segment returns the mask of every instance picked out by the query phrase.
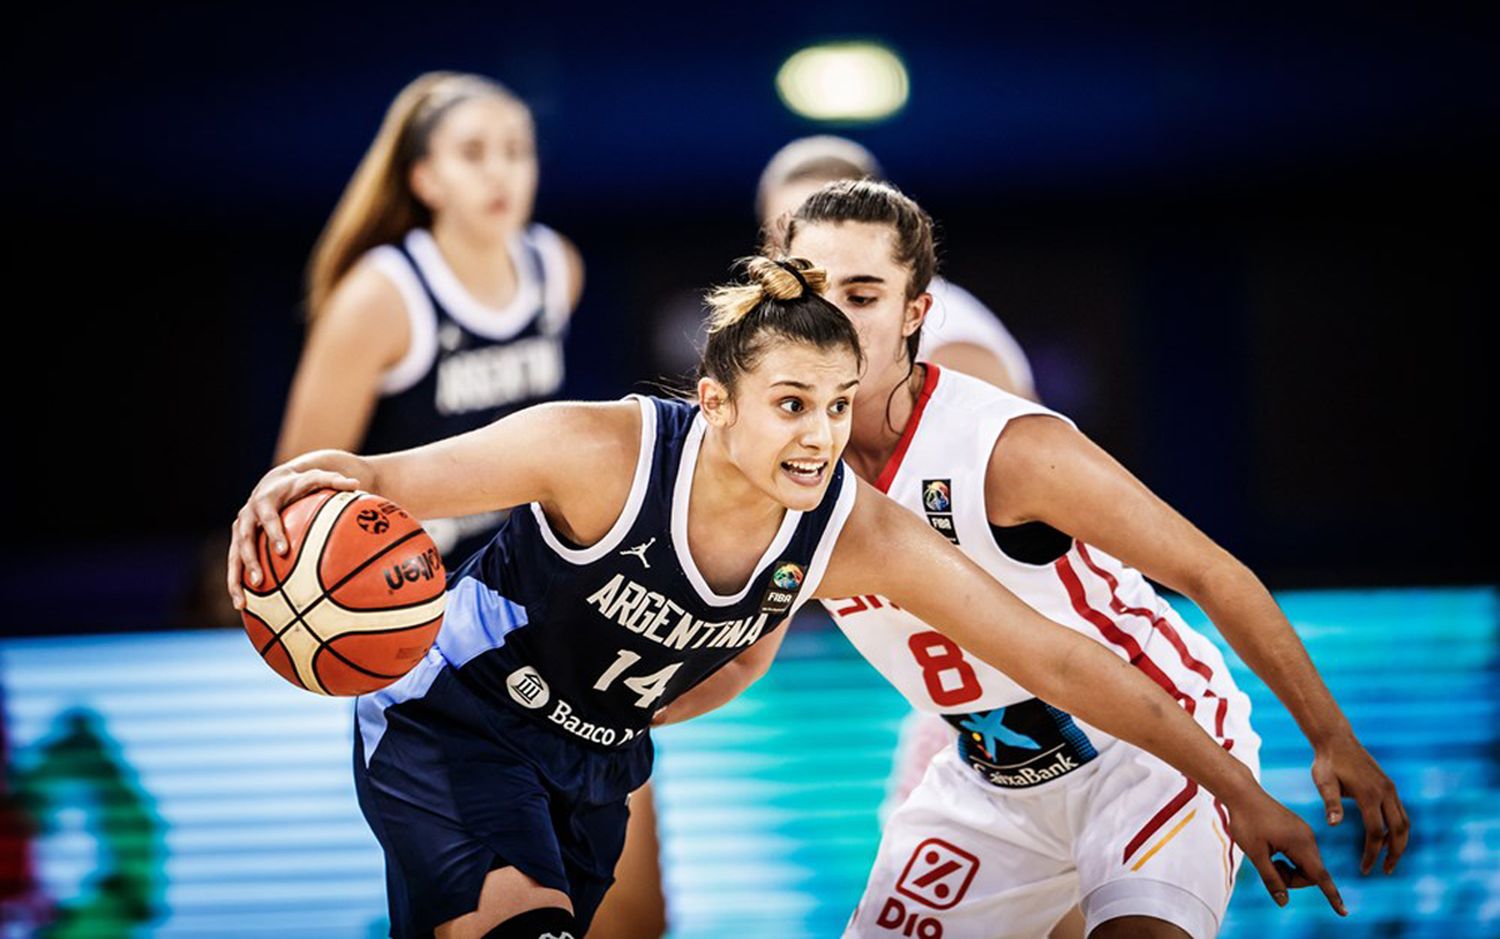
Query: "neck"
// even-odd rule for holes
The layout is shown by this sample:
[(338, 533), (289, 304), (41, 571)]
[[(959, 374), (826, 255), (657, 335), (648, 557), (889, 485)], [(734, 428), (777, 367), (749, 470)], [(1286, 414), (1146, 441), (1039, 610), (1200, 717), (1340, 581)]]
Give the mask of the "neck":
[(511, 257), (507, 238), (503, 235), (476, 238), (473, 234), (460, 229), (455, 225), (440, 218), (435, 220), (431, 230), (434, 240), (451, 270), (471, 295), (482, 302), (495, 307), (503, 306), (514, 296), (518, 280), (518, 275)]
[(693, 473), (691, 514), (699, 518), (711, 518), (721, 526), (728, 520), (730, 525), (752, 531), (756, 525), (768, 522), (779, 526), (786, 507), (752, 484), (732, 461), (724, 447), (722, 438), (711, 425), (705, 432)]
[(905, 369), (892, 369), (888, 380), (868, 389), (862, 385), (854, 405), (850, 439), (844, 453), (844, 459), (861, 479), (871, 482), (877, 479), (888, 463), (911, 417), (926, 376), (926, 368), (918, 364), (908, 377)]

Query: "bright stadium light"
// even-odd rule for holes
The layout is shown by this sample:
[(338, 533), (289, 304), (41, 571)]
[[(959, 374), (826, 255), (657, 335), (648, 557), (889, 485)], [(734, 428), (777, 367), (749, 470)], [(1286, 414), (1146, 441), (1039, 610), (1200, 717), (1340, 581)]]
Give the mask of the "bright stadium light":
[(799, 115), (816, 120), (833, 121), (875, 121), (894, 115), (906, 102), (909, 95), (909, 79), (903, 63), (893, 51), (883, 45), (867, 42), (848, 42), (807, 47), (793, 54), (780, 68), (776, 80), (778, 93), (788, 108)]

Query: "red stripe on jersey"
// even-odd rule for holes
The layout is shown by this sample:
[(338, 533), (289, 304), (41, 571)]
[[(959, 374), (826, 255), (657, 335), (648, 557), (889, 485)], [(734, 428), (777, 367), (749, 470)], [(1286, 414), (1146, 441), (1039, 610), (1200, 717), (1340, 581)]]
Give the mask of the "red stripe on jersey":
[[(1195, 713), (1198, 700), (1181, 692), (1172, 681), (1146, 654), (1138, 642), (1106, 614), (1090, 606), (1082, 582), (1065, 555), (1054, 563), (1054, 568), (1068, 593), (1075, 612), (1096, 627), (1106, 640), (1124, 650), (1132, 663), (1176, 699), (1190, 715)], [(1133, 854), (1197, 793), (1197, 783), (1185, 777), (1185, 787), (1147, 822), (1126, 845), (1121, 864), (1128, 862)], [(1223, 738), (1229, 700), (1205, 689), (1204, 699), (1217, 699), (1213, 733), (1227, 753), (1233, 751), (1235, 740)], [(1086, 564), (1111, 587), (1112, 605), (1119, 612), (1123, 605), (1116, 592), (1117, 582), (1088, 558), (1083, 543), (1074, 541)], [(1211, 678), (1212, 670), (1191, 657), (1170, 625), (1162, 622), (1163, 632), (1184, 658), (1184, 664), (1191, 668), (1189, 660), (1203, 668), (1193, 671)], [(1215, 805), (1228, 835), (1229, 831), (1228, 813), (1216, 798)], [(1231, 841), (1227, 852), (1232, 871), (1235, 846)], [(1150, 617), (1155, 625), (1160, 617)], [(1126, 608), (1123, 612), (1137, 612)]]
[(881, 493), (887, 493), (911, 443), (923, 412), (936, 386), (940, 371), (939, 366), (929, 363), (923, 363), (926, 373), (923, 386), (914, 404), (913, 409), (894, 451), (883, 470), (875, 481), (874, 485)]
[(1147, 823), (1126, 845), (1121, 864), (1128, 862), (1134, 852), (1158, 830), (1164, 825), (1167, 820), (1191, 800), (1197, 792), (1198, 784), (1187, 778), (1185, 787), (1159, 811)]
[(1171, 678), (1150, 659), (1135, 639), (1118, 626), (1112, 618), (1090, 606), (1082, 583), (1069, 561), (1066, 554), (1054, 563), (1054, 568), (1068, 593), (1075, 612), (1094, 626), (1108, 642), (1124, 650), (1130, 663), (1142, 671), (1179, 702), (1193, 700), (1180, 691)]
[(1126, 606), (1118, 594), (1119, 582), (1112, 574), (1095, 563), (1091, 557), (1084, 542), (1076, 542), (1080, 556), (1088, 567), (1108, 584), (1111, 592), (1111, 608), (1118, 614), (1130, 614), (1145, 618), (1156, 629), (1164, 635), (1177, 652), (1184, 667), (1200, 675), (1206, 680), (1211, 681), (1213, 677), (1212, 669), (1206, 664), (1191, 655), (1180, 635), (1166, 619), (1154, 612), (1143, 608)]

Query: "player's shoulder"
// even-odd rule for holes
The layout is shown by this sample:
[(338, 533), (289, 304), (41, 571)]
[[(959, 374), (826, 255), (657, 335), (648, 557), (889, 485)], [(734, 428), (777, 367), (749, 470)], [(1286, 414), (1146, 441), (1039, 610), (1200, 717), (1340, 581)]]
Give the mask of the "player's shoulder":
[(926, 434), (930, 442), (939, 438), (947, 440), (955, 434), (987, 442), (1006, 432), (1021, 419), (1036, 416), (1054, 418), (1072, 428), (1073, 422), (1068, 417), (1036, 402), (955, 370), (928, 365), (929, 369), (938, 369), (940, 375), (923, 415), (923, 423), (935, 427), (936, 435)]
[(316, 314), (318, 323), (328, 330), (362, 336), (371, 341), (382, 336), (404, 339), (407, 331), (407, 316), (406, 301), (397, 276), (392, 274), (390, 260), (380, 260), (378, 247), (364, 255), (337, 284)]
[(643, 421), (647, 420), (646, 410), (638, 399), (632, 397), (613, 401), (585, 401), (567, 400), (544, 403), (531, 408), (558, 434), (579, 445), (593, 447), (613, 448), (625, 443), (633, 443), (641, 437)]
[(935, 406), (945, 411), (965, 414), (992, 413), (998, 409), (1007, 413), (1018, 409), (1041, 407), (1035, 403), (980, 379), (971, 376), (957, 370), (928, 363), (925, 367), (937, 373), (930, 399), (929, 407)]
[(569, 306), (576, 306), (582, 292), (584, 272), (584, 265), (581, 253), (573, 241), (554, 229), (540, 222), (529, 222), (522, 232), (522, 239), (533, 246), (545, 256), (554, 258), (566, 280)]

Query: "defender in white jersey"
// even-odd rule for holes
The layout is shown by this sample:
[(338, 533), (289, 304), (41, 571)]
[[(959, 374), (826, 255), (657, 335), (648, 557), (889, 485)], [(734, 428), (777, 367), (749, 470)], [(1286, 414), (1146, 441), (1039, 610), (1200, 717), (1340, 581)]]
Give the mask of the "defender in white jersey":
[[(1102, 644), (1154, 680), (1222, 747), (1255, 773), (1258, 740), (1248, 724), (1248, 701), (1234, 686), (1217, 651), (1161, 602), (1141, 571), (1197, 600), (1245, 659), (1287, 705), (1315, 748), (1314, 776), (1332, 823), (1340, 821), (1342, 796), (1356, 798), (1366, 825), (1365, 872), (1386, 845), (1388, 873), (1406, 846), (1408, 824), (1395, 789), (1353, 734), (1284, 617), (1253, 574), (1191, 526), (1056, 413), (949, 370), (917, 364), (916, 355), (934, 264), (930, 218), (886, 183), (843, 182), (820, 188), (792, 215), (785, 247), (829, 270), (830, 298), (855, 321), (870, 362), (859, 389), (846, 463), (914, 513), (1037, 610)], [(1040, 937), (1080, 899), (1090, 937), (1215, 935), (1239, 861), (1225, 806), (1156, 759), (1018, 688), (1010, 679), (880, 596), (868, 594), (828, 604), (853, 643), (918, 707), (943, 716), (953, 728), (953, 744), (934, 760), (913, 795), (890, 817), (864, 897), (848, 928), (853, 936)]]
[[(913, 793), (889, 818), (875, 869), (851, 934), (882, 935), (937, 916), (947, 936), (992, 936), (991, 924), (1005, 922), (1008, 936), (1040, 936), (1082, 897), (1089, 928), (1118, 912), (1157, 915), (1196, 937), (1215, 935), (1240, 858), (1227, 833), (1228, 815), (1220, 802), (1154, 758), (1042, 702), (920, 620), (876, 595), (824, 603), (853, 644), (920, 710), (942, 716), (951, 726), (948, 744)], [(1235, 686), (1216, 648), (1182, 621), (1138, 573), (1102, 551), (1065, 537), (996, 535), (986, 514), (985, 484), (990, 456), (1010, 420), (1029, 415), (1061, 416), (960, 373), (928, 365), (922, 390), (894, 457), (875, 485), (960, 547), (968, 556), (1042, 614), (1101, 642), (1156, 680), (1222, 745), (1259, 777), (1258, 738), (1249, 725), (1249, 701)], [(933, 891), (962, 872), (973, 879), (942, 894)]]

